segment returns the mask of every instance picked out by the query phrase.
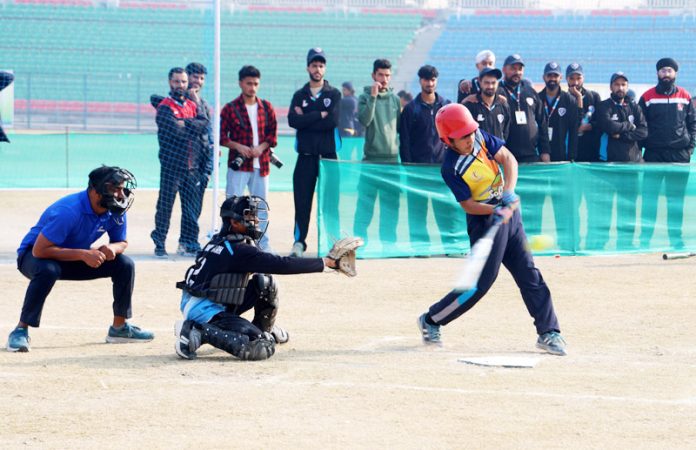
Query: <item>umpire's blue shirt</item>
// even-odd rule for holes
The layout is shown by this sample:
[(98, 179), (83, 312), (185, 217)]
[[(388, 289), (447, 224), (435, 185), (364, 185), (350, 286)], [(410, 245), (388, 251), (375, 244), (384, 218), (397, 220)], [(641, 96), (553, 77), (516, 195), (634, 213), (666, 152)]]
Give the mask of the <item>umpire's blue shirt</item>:
[(116, 217), (109, 211), (98, 216), (92, 208), (89, 199), (87, 190), (63, 197), (47, 208), (41, 216), (37, 223), (24, 238), (18, 250), (18, 255), (33, 246), (40, 232), (51, 242), (60, 247), (74, 249), (89, 249), (93, 243), (101, 237), (104, 233), (108, 233), (111, 242), (120, 242), (126, 240), (126, 215)]

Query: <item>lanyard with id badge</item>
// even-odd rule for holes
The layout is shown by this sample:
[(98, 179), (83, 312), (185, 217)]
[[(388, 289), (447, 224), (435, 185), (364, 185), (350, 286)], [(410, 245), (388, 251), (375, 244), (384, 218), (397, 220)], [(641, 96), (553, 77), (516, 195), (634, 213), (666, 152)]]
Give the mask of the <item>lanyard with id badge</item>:
[(527, 121), (526, 112), (520, 109), (521, 93), (521, 84), (522, 83), (518, 84), (516, 89), (516, 93), (507, 88), (507, 86), (503, 86), (508, 93), (511, 98), (517, 103), (518, 107), (515, 112), (515, 123), (518, 125), (527, 125)]
[(553, 129), (550, 125), (550, 121), (551, 117), (556, 110), (560, 100), (560, 93), (556, 98), (551, 108), (549, 110), (548, 98), (544, 101), (544, 105), (547, 118), (549, 124), (548, 129), (548, 138), (550, 142), (553, 138)]

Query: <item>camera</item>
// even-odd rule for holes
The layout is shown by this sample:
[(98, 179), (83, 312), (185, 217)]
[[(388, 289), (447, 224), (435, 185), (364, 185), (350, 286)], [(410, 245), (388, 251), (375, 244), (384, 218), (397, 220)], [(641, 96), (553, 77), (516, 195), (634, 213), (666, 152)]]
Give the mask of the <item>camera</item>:
[(277, 158), (273, 152), (271, 150), (270, 155), (270, 160), (271, 164), (272, 164), (279, 169), (282, 168), (283, 164), (284, 164), (281, 160)]
[(239, 170), (241, 166), (244, 162), (245, 158), (238, 154), (230, 164), (230, 168), (235, 171)]

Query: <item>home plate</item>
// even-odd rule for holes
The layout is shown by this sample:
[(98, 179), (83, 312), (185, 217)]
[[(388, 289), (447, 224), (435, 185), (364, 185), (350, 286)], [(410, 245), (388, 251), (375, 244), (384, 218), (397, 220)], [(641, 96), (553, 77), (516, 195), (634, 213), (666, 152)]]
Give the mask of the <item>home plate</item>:
[(511, 368), (534, 368), (541, 358), (535, 357), (505, 356), (486, 356), (484, 357), (471, 357), (458, 359), (459, 362), (481, 366)]

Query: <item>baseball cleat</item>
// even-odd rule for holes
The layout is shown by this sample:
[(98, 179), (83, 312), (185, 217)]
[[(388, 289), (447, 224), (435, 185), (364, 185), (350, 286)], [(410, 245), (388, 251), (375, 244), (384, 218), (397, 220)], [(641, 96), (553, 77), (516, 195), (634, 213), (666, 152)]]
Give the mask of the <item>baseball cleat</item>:
[(194, 322), (187, 320), (185, 321), (181, 320), (175, 322), (175, 328), (174, 333), (176, 338), (175, 349), (176, 354), (182, 358), (191, 360), (197, 358), (196, 351), (201, 344), (201, 336), (199, 331), (193, 328)]
[(431, 325), (426, 322), (426, 313), (423, 313), (417, 320), (418, 327), (421, 333), (424, 344), (435, 345), (442, 345), (440, 329), (440, 325)]
[(551, 331), (543, 334), (539, 336), (536, 345), (536, 347), (554, 355), (563, 356), (567, 354), (565, 349), (567, 344), (559, 332)]
[(7, 351), (12, 352), (26, 352), (30, 351), (30, 344), (29, 346), (30, 339), (28, 333), (28, 328), (23, 328), (17, 327), (9, 334), (6, 346)]
[(283, 344), (289, 342), (289, 334), (286, 330), (281, 327), (277, 325), (273, 325), (272, 330), (271, 328), (270, 334), (275, 342), (275, 343), (279, 344)]

